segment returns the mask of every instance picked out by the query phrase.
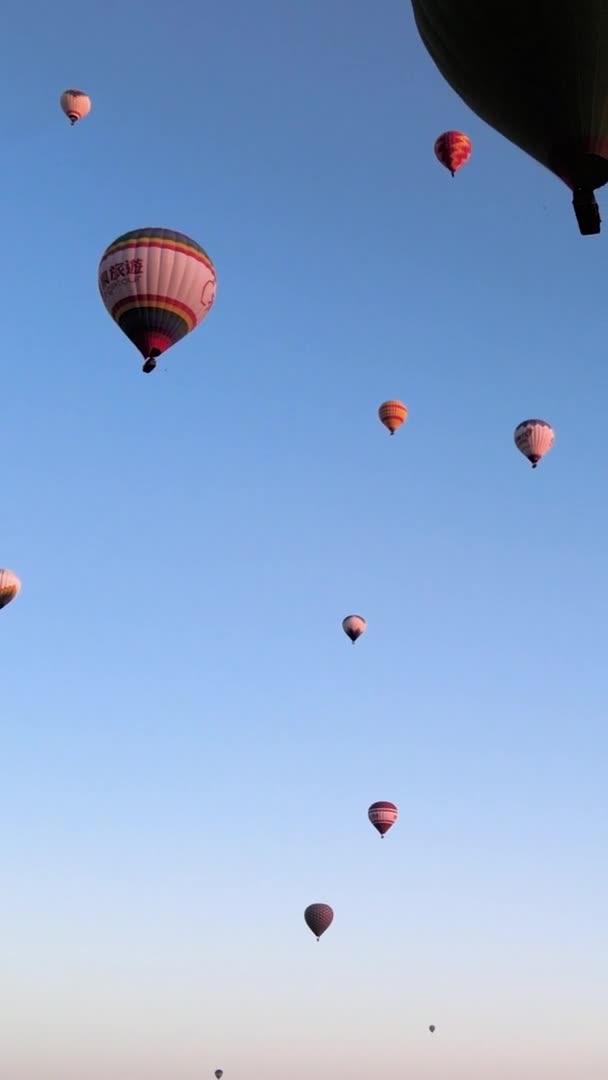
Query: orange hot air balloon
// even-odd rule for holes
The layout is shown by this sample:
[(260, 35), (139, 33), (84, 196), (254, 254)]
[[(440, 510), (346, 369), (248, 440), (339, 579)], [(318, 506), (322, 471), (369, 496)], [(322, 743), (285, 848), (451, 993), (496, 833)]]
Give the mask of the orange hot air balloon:
[(342, 624), (342, 628), (353, 644), (365, 632), (367, 625), (365, 618), (359, 615), (353, 614), (343, 619)]
[(368, 817), (371, 823), (380, 834), (382, 838), (397, 820), (398, 816), (398, 809), (396, 805), (389, 801), (377, 801), (370, 805), (368, 812)]
[(391, 436), (394, 434), (398, 427), (402, 425), (406, 419), (408, 414), (408, 409), (404, 403), (396, 399), (391, 399), (384, 402), (379, 406), (378, 415), (381, 422), (389, 431)]
[(12, 601), (18, 594), (21, 588), (21, 581), (13, 571), (6, 569), (0, 569), (0, 609), (4, 607)]
[(538, 419), (529, 419), (519, 423), (514, 432), (514, 441), (517, 448), (532, 463), (532, 468), (536, 468), (542, 457), (551, 449), (555, 437), (553, 429), (546, 421)]
[(60, 95), (60, 106), (70, 121), (71, 126), (90, 113), (91, 103), (89, 96), (81, 90), (75, 89), (67, 89)]
[(467, 135), (459, 131), (445, 131), (435, 140), (434, 149), (435, 154), (440, 163), (454, 176), (456, 171), (469, 159), (472, 149), (471, 142)]

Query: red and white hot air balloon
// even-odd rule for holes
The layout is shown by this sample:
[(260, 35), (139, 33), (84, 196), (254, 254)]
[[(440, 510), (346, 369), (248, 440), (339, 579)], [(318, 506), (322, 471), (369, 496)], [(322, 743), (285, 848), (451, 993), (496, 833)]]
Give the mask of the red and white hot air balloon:
[(451, 130), (443, 133), (435, 140), (434, 149), (435, 155), (441, 164), (448, 169), (453, 177), (456, 171), (464, 165), (471, 155), (472, 148), (470, 139), (463, 132)]
[(9, 604), (18, 594), (21, 588), (21, 581), (14, 572), (8, 569), (0, 569), (0, 609)]
[(361, 635), (365, 632), (367, 625), (365, 618), (359, 615), (351, 614), (343, 619), (342, 624), (342, 628), (353, 644), (354, 644)]
[(397, 820), (398, 816), (398, 809), (396, 805), (389, 801), (378, 801), (371, 804), (368, 810), (368, 816), (371, 823), (380, 834), (382, 838)]
[(399, 400), (395, 399), (391, 399), (384, 402), (379, 406), (378, 415), (381, 422), (389, 431), (390, 435), (394, 435), (395, 431), (403, 424), (406, 419), (408, 414), (408, 410), (405, 404)]
[(532, 468), (536, 468), (540, 460), (553, 446), (555, 435), (554, 430), (548, 422), (540, 419), (529, 419), (519, 423), (514, 432), (514, 441), (517, 448), (532, 464)]
[(82, 91), (77, 89), (67, 89), (60, 95), (60, 105), (63, 111), (73, 125), (79, 120), (85, 117), (90, 112), (91, 106), (91, 101), (88, 95)]
[(319, 941), (322, 934), (326, 931), (333, 921), (334, 914), (332, 908), (328, 905), (324, 903), (313, 903), (305, 909), (304, 917), (307, 925)]

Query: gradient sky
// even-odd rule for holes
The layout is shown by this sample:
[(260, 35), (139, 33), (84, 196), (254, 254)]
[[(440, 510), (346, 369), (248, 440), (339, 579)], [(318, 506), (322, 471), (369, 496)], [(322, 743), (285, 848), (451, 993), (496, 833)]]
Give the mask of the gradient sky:
[[(226, 1080), (403, 1080), (605, 1080), (608, 1069), (606, 1022), (606, 710), (607, 236), (581, 239), (565, 187), (483, 124), (445, 86), (419, 41), (406, 0), (329, 0), (286, 4), (280, 0), (72, 5), (37, 1), (4, 13), (2, 168), (4, 314), (2, 322), (4, 501), (0, 561), (23, 577), (22, 594), (0, 617), (4, 687), (0, 731), (1, 1077), (20, 1080), (196, 1080), (223, 1066)], [(183, 230), (207, 248), (219, 271), (216, 305), (206, 322), (143, 377), (137, 352), (106, 314), (97, 291), (97, 264), (105, 246), (123, 231), (152, 224)], [(556, 428), (556, 445), (535, 473), (513, 447), (512, 428), (528, 415), (546, 417)], [(475, 154), (453, 182), (433, 158), (433, 138), (450, 126), (468, 131)], [(401, 820), (382, 844), (366, 819), (368, 803), (384, 797), (399, 803)], [(72, 84), (92, 94), (91, 116), (71, 130), (56, 100)], [(410, 420), (391, 441), (376, 417), (378, 403), (394, 395), (408, 402)], [(315, 900), (333, 904), (335, 923), (318, 945), (304, 925), (303, 908)], [(369, 631), (353, 649), (339, 627), (351, 610), (365, 614)]]

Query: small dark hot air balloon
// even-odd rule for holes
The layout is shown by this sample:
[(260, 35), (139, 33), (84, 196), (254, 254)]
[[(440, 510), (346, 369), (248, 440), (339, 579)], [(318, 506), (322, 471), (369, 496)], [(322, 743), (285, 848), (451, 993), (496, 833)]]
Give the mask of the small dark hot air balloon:
[(594, 191), (608, 182), (608, 4), (603, 0), (492, 0), (492, 4), (480, 4), (479, 0), (412, 0), (415, 21), (424, 45), (445, 80), (467, 105), (490, 126), (559, 177), (573, 191), (573, 204), (580, 231), (585, 236), (600, 233), (601, 221)]
[(554, 432), (552, 428), (546, 421), (538, 419), (529, 419), (519, 423), (514, 432), (514, 441), (517, 448), (532, 463), (532, 468), (536, 468), (539, 462), (552, 446), (554, 442)]
[(144, 357), (143, 371), (149, 374), (156, 366), (156, 358), (192, 331), (205, 317), (211, 308), (215, 297), (216, 275), (212, 261), (200, 246), (184, 234), (161, 228), (144, 228), (121, 235), (106, 249), (99, 264), (98, 285), (104, 305), (111, 316)]
[(60, 106), (72, 125), (90, 113), (91, 103), (89, 96), (81, 90), (73, 89), (68, 89), (63, 92), (60, 97)]
[(434, 1033), (436, 1029), (434, 1024), (433, 1026), (433, 1024), (429, 1026), (429, 1031), (432, 1033)]
[(223, 1075), (223, 1070), (221, 1069), (216, 1069), (214, 1075), (216, 1079), (217, 1080), (221, 1080), (221, 1079)]
[(402, 402), (396, 399), (391, 399), (384, 402), (379, 406), (378, 415), (381, 422), (389, 431), (390, 435), (394, 435), (395, 431), (403, 424), (407, 417), (408, 413), (406, 405)]
[(21, 581), (13, 571), (6, 569), (0, 569), (0, 609), (4, 607), (12, 601), (18, 594), (21, 588)]
[(435, 140), (434, 149), (435, 154), (440, 163), (454, 176), (456, 171), (464, 165), (471, 155), (472, 148), (470, 140), (462, 131), (445, 131)]
[(305, 909), (304, 917), (307, 925), (319, 941), (321, 936), (329, 927), (333, 920), (334, 914), (332, 909), (329, 905), (322, 903), (313, 903)]
[(342, 620), (342, 628), (353, 644), (354, 644), (361, 635), (365, 632), (367, 625), (365, 618), (359, 615), (352, 614)]
[(371, 823), (380, 834), (382, 838), (397, 820), (398, 816), (398, 809), (396, 805), (389, 801), (378, 801), (371, 804), (368, 810), (368, 816)]

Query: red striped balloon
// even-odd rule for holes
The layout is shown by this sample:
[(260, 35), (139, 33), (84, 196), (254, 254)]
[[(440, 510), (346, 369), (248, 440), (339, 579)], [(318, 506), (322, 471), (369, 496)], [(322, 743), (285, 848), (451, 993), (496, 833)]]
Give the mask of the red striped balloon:
[(514, 441), (517, 448), (532, 464), (532, 468), (536, 468), (540, 460), (553, 446), (555, 435), (551, 425), (546, 421), (539, 419), (529, 419), (519, 423), (514, 432)]
[(379, 406), (378, 415), (381, 422), (389, 431), (391, 435), (403, 424), (407, 417), (408, 413), (406, 405), (398, 399), (391, 399), (384, 402)]
[(371, 804), (368, 810), (368, 816), (371, 823), (380, 834), (382, 838), (397, 820), (398, 816), (398, 809), (396, 805), (389, 801), (378, 801)]
[(334, 914), (332, 909), (329, 905), (322, 903), (313, 903), (305, 909), (304, 917), (307, 925), (319, 941), (322, 934), (326, 931), (333, 921)]
[(442, 165), (449, 170), (453, 178), (458, 169), (469, 159), (472, 149), (471, 140), (461, 131), (445, 131), (435, 140), (434, 151), (437, 158)]
[(0, 609), (10, 603), (19, 593), (21, 586), (20, 580), (13, 571), (6, 569), (0, 569)]

